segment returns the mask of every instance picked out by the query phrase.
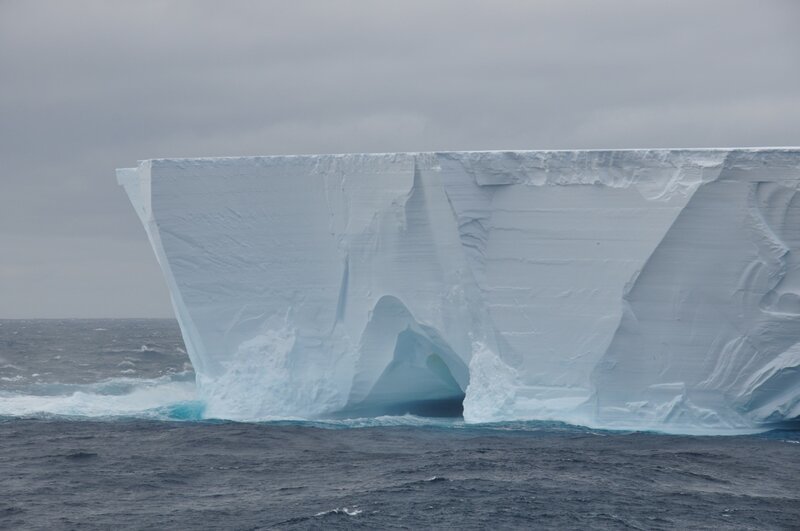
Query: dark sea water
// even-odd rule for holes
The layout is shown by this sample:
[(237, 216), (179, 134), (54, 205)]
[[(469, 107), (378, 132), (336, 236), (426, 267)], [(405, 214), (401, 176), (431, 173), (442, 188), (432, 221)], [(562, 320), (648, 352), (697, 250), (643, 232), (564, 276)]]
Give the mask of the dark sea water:
[(193, 375), (175, 322), (166, 320), (82, 320), (74, 321), (0, 321), (0, 527), (11, 529), (379, 529), (412, 528), (461, 529), (555, 528), (568, 529), (800, 529), (800, 432), (788, 430), (745, 436), (706, 437), (600, 431), (554, 423), (510, 423), (469, 427), (457, 419), (390, 418), (322, 423), (237, 423), (202, 419), (202, 405), (194, 396)]

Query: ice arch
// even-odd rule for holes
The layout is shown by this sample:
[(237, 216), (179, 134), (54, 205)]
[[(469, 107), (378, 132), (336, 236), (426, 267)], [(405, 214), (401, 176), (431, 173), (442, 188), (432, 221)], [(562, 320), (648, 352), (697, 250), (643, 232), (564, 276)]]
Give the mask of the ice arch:
[(464, 393), (469, 381), (468, 369), (460, 356), (456, 354), (435, 329), (419, 324), (400, 300), (393, 296), (382, 296), (377, 303), (364, 333), (348, 404), (341, 414), (346, 415), (420, 414), (430, 416), (461, 416)]

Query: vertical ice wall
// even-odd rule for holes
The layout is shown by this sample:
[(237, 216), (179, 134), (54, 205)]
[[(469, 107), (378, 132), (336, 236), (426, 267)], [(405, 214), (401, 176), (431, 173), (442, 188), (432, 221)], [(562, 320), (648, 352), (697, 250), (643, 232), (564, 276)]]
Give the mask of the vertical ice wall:
[(800, 151), (792, 149), (680, 150), (440, 153), (152, 160), (117, 173), (144, 225), (162, 267), (210, 415), (238, 419), (393, 413), (464, 401), (464, 417), (470, 421), (547, 418), (595, 424), (692, 428), (740, 427), (799, 416), (800, 279), (794, 254), (800, 242), (795, 198), (800, 175)]
[(800, 245), (800, 206), (797, 152), (753, 152), (744, 150), (730, 152), (717, 178), (698, 189), (663, 238), (624, 297), (622, 321), (606, 354), (595, 369), (593, 383), (597, 393), (597, 414), (601, 423), (624, 422), (631, 418), (698, 427), (737, 426), (755, 422), (779, 421), (800, 417), (800, 360), (796, 344), (800, 338), (800, 263), (797, 256)]

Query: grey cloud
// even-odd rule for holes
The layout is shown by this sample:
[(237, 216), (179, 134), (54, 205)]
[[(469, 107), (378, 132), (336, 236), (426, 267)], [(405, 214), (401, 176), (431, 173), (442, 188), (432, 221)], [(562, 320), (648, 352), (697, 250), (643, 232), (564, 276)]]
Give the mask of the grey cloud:
[(161, 2), (0, 2), (0, 249), (0, 317), (170, 315), (168, 298), (140, 226), (113, 179), (113, 169), (152, 157), (366, 151), (771, 145), (800, 145), (800, 37), (795, 29), (800, 10), (793, 1), (630, 2), (626, 1), (256, 2), (169, 1)]

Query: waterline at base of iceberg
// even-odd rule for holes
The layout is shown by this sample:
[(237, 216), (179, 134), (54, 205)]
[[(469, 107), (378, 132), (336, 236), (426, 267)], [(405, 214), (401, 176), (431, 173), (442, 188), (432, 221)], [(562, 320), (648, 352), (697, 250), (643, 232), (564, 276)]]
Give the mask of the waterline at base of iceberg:
[(394, 426), (513, 431), (541, 431), (640, 432), (644, 431), (671, 434), (714, 435), (736, 435), (760, 433), (775, 429), (797, 429), (789, 424), (762, 427), (758, 429), (708, 429), (683, 427), (675, 430), (668, 425), (641, 426), (625, 425), (600, 426), (592, 425), (577, 417), (570, 419), (559, 418), (523, 419), (480, 422), (466, 420), (459, 415), (441, 414), (430, 416), (407, 413), (359, 415), (359, 411), (345, 412), (326, 418), (275, 417), (245, 418), (221, 415), (209, 415), (207, 404), (199, 398), (192, 373), (182, 373), (153, 379), (111, 378), (100, 382), (82, 385), (68, 384), (54, 384), (38, 387), (34, 393), (0, 391), (0, 418), (26, 418), (121, 421), (137, 420), (175, 422), (226, 422), (292, 425), (330, 429), (384, 427)]

